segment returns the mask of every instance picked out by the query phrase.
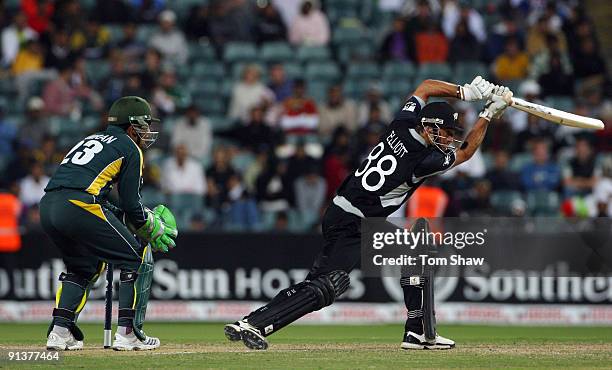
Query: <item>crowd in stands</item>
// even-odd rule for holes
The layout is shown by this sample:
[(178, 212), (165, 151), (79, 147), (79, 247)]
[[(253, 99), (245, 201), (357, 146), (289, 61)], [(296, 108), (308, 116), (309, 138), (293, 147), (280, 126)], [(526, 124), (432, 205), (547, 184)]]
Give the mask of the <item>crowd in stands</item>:
[[(67, 151), (84, 135), (105, 129), (105, 111), (115, 99), (129, 94), (146, 97), (161, 120), (159, 141), (146, 152), (142, 197), (149, 207), (165, 201), (175, 211), (183, 229), (293, 232), (314, 230), (337, 187), (370, 151), (402, 103), (420, 81), (430, 77), (465, 84), (478, 74), (510, 87), (518, 96), (606, 121), (606, 129), (595, 133), (553, 125), (519, 111), (508, 110), (501, 120), (491, 125), (483, 146), (471, 161), (427, 182), (424, 192), (415, 199), (432, 193), (443, 200), (438, 216), (487, 215), (612, 216), (612, 110), (610, 80), (593, 22), (580, 1), (506, 0), (484, 1), (470, 0), (180, 0), (17, 0), (0, 2), (0, 188), (18, 195), (24, 207), (23, 224), (37, 225), (37, 205), (47, 181)], [(482, 105), (453, 101), (463, 125), (469, 129)], [(411, 214), (416, 207), (409, 205), (402, 215)]]

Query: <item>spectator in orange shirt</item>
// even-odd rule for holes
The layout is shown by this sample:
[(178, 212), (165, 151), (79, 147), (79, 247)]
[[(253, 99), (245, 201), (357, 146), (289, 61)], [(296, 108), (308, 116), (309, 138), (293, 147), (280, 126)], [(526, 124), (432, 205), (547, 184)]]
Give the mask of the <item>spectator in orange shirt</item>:
[(504, 83), (511, 80), (523, 79), (527, 77), (529, 66), (529, 59), (527, 54), (521, 50), (517, 39), (511, 38), (506, 42), (505, 51), (499, 56), (498, 56), (494, 62), (494, 72), (497, 78)]
[(449, 44), (447, 39), (441, 31), (437, 24), (432, 21), (423, 32), (419, 32), (415, 35), (416, 57), (418, 63), (440, 63), (445, 62), (448, 58)]

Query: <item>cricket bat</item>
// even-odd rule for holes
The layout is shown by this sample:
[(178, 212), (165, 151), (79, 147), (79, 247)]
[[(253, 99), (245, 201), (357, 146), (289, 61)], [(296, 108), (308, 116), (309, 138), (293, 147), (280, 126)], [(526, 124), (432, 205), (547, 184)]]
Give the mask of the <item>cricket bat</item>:
[(537, 116), (548, 121), (567, 126), (596, 130), (600, 130), (604, 128), (604, 123), (600, 120), (575, 114), (549, 107), (534, 103), (515, 97), (510, 97), (509, 105), (520, 110)]

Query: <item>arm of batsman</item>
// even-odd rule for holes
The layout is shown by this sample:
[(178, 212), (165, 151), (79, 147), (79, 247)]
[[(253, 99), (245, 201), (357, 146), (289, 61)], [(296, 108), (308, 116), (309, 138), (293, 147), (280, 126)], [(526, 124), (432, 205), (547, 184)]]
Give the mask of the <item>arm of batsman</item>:
[(491, 97), (488, 100), (483, 110), (478, 116), (488, 120), (501, 118), (505, 110), (509, 105), (511, 103), (511, 99), (513, 95), (512, 91), (508, 87), (502, 86), (496, 86)]
[(490, 99), (494, 91), (497, 86), (486, 80), (480, 76), (476, 76), (470, 84), (466, 84), (460, 88), (461, 95), (461, 99), (465, 101), (471, 101), (486, 100)]

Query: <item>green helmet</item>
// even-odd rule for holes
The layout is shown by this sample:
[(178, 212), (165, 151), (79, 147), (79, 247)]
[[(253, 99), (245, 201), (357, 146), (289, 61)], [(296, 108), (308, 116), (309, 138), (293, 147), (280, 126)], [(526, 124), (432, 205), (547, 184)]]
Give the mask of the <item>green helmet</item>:
[(159, 122), (159, 119), (152, 117), (151, 107), (145, 99), (135, 96), (126, 96), (120, 98), (113, 103), (108, 113), (108, 121), (110, 125), (126, 126), (131, 125), (139, 137), (142, 141), (145, 148), (147, 148), (154, 143), (158, 135), (158, 131), (151, 131), (150, 126), (152, 122)]

